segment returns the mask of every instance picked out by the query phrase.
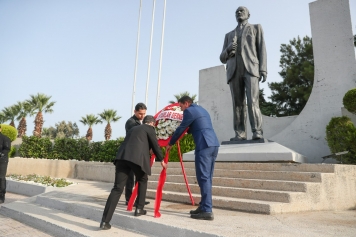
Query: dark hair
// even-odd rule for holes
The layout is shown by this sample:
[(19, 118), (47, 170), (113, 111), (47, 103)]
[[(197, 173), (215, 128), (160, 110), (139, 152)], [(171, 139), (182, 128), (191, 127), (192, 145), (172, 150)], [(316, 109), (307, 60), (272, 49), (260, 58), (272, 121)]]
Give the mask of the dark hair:
[(155, 118), (151, 115), (146, 115), (143, 120), (143, 124), (148, 124), (152, 122), (155, 123), (156, 122)]
[(179, 103), (183, 103), (188, 102), (190, 104), (194, 103), (193, 102), (193, 100), (188, 96), (185, 96), (181, 97), (178, 101)]
[(147, 110), (147, 108), (145, 104), (143, 103), (138, 103), (137, 105), (136, 103), (135, 110), (136, 111), (143, 110)]

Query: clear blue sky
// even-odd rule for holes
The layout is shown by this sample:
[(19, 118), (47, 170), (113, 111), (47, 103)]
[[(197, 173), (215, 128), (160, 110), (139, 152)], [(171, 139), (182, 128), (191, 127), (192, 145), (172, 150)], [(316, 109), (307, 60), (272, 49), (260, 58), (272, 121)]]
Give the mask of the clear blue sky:
[[(132, 115), (131, 106), (138, 22), (139, 0), (122, 1), (114, 0), (54, 0), (50, 1), (40, 0), (0, 0), (0, 76), (1, 80), (0, 109), (28, 99), (30, 94), (43, 93), (51, 96), (56, 103), (52, 114), (44, 114), (44, 127), (53, 126), (62, 120), (76, 122), (80, 129), (80, 135), (85, 136), (87, 128), (79, 122), (82, 116), (101, 113), (105, 109), (115, 109), (122, 118), (117, 122), (112, 124), (113, 139), (125, 135), (124, 125), (127, 119)], [(238, 6), (245, 6), (249, 8), (251, 15), (249, 22), (253, 24), (261, 24), (264, 30), (268, 57), (268, 82), (283, 80), (279, 75), (280, 45), (298, 36), (311, 36), (309, 12), (309, 0), (243, 0), (239, 1), (229, 0), (167, 0), (167, 7), (162, 72), (160, 108), (166, 106), (169, 100), (174, 99), (173, 95), (187, 90), (193, 94), (198, 94), (198, 86), (199, 70), (220, 65), (219, 56), (221, 52), (225, 34), (236, 27), (235, 11)], [(147, 74), (151, 21), (153, 0), (143, 0), (141, 24), (141, 31), (135, 103), (144, 102)], [(163, 0), (157, 0), (154, 30), (148, 104), (148, 114), (155, 114), (163, 9)], [(105, 124), (93, 126), (94, 141), (103, 141)], [(349, 0), (354, 34), (356, 30), (356, 0)], [(29, 117), (27, 135), (32, 135), (34, 117)], [(271, 95), (266, 82), (260, 86), (265, 89), (266, 94)]]

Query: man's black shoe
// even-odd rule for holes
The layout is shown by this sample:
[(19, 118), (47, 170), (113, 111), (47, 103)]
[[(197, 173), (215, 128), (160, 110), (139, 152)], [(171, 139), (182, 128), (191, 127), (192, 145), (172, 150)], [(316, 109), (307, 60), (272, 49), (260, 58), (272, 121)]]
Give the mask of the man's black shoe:
[(146, 201), (145, 204), (146, 205), (150, 204), (150, 202)]
[(197, 214), (193, 214), (192, 213), (191, 218), (195, 219), (204, 220), (214, 220), (214, 216), (212, 212), (201, 212)]
[(145, 210), (136, 208), (134, 215), (135, 216), (137, 216), (146, 215), (147, 211)]
[(111, 228), (111, 225), (108, 223), (102, 221), (100, 224), (100, 229), (105, 230), (107, 230)]
[(192, 210), (191, 209), (190, 214), (197, 214), (201, 212), (200, 206), (197, 206), (199, 207), (195, 210)]

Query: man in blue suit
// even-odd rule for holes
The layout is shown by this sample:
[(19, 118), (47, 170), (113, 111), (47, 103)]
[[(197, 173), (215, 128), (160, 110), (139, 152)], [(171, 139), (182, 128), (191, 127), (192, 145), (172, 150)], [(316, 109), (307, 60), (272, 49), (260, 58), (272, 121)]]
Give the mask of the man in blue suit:
[(191, 218), (206, 220), (213, 220), (214, 218), (212, 210), (212, 181), (215, 161), (218, 153), (219, 146), (220, 146), (217, 138), (212, 126), (210, 115), (204, 108), (193, 103), (192, 99), (188, 96), (184, 96), (178, 100), (178, 101), (183, 112), (183, 120), (172, 136), (170, 141), (166, 148), (168, 152), (185, 130), (189, 127), (189, 131), (193, 136), (196, 147), (195, 152), (195, 166), (197, 179), (201, 193), (201, 201), (199, 207), (195, 210), (190, 211)]

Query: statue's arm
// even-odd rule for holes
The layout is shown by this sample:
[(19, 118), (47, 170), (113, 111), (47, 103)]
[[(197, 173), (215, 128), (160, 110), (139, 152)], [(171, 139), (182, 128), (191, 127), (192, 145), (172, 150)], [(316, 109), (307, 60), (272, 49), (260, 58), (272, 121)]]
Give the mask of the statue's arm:
[(257, 27), (257, 37), (256, 41), (257, 55), (259, 62), (259, 70), (261, 74), (267, 75), (267, 55), (266, 48), (262, 26), (258, 24)]
[(228, 43), (228, 34), (225, 35), (224, 43), (222, 51), (220, 55), (220, 61), (224, 64), (226, 63), (229, 57), (228, 50), (227, 51)]

